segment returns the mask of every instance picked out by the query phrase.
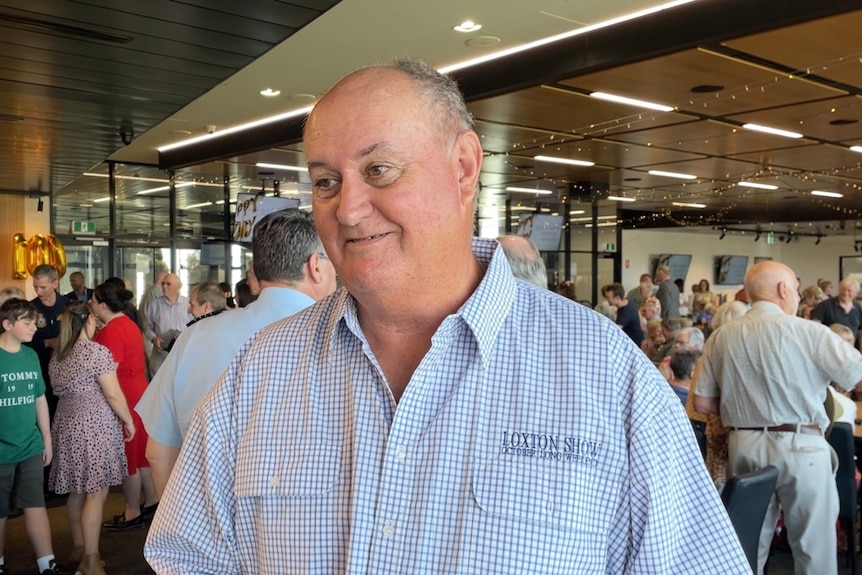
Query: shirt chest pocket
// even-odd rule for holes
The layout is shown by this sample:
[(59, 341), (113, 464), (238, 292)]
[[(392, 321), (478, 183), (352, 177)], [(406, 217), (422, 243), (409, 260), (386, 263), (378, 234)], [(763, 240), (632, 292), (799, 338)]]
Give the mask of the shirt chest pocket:
[(558, 468), (554, 463), (516, 463), (497, 460), (477, 467), (473, 475), (473, 496), (479, 508), (490, 517), (566, 530), (589, 531), (596, 533), (606, 532), (604, 527), (610, 519), (612, 511), (598, 502), (595, 475), (586, 463), (583, 469)]
[(319, 497), (332, 492), (338, 487), (341, 470), (342, 455), (341, 448), (333, 445), (320, 444), (294, 449), (279, 449), (273, 445), (269, 450), (246, 454), (238, 453), (236, 471), (235, 494), (238, 498), (247, 497)]

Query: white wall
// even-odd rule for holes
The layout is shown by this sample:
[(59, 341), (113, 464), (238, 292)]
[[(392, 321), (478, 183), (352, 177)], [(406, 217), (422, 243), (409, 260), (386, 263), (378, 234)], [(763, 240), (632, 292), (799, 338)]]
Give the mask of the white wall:
[[(853, 251), (853, 238), (849, 236), (826, 237), (816, 246), (814, 237), (800, 237), (789, 244), (783, 243), (767, 244), (765, 233), (757, 243), (753, 234), (747, 233), (743, 236), (729, 231), (724, 240), (719, 240), (719, 233), (700, 233), (662, 230), (624, 230), (622, 246), (623, 272), (622, 282), (626, 289), (636, 286), (640, 274), (649, 271), (649, 256), (662, 253), (689, 254), (693, 257), (685, 283), (686, 289), (703, 278), (714, 284), (713, 256), (722, 255), (738, 255), (749, 256), (749, 268), (754, 262), (754, 257), (770, 257), (791, 267), (800, 278), (801, 288), (817, 283), (818, 277), (830, 280), (837, 286), (839, 279), (839, 256), (862, 256)], [(741, 286), (713, 286), (713, 291), (727, 294), (730, 298)]]
[[(15, 231), (22, 233), (28, 239), (37, 234), (41, 234), (46, 235), (51, 233), (50, 220), (50, 199), (46, 195), (43, 199), (43, 211), (38, 213), (38, 198), (27, 197), (24, 201), (24, 220), (20, 230)], [(32, 280), (28, 277), (24, 282), (23, 288), (28, 299), (32, 299), (36, 296), (32, 286)]]

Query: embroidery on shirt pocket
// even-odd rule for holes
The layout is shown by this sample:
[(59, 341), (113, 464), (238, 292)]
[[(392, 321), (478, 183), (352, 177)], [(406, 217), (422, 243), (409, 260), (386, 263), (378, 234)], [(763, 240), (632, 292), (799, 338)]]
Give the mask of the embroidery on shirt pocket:
[(280, 497), (310, 497), (321, 496), (334, 490), (338, 484), (341, 468), (342, 451), (340, 447), (322, 444), (293, 449), (274, 449), (269, 452), (259, 453), (245, 457), (239, 454), (237, 460), (237, 472), (235, 490), (237, 497), (275, 496)]
[(486, 513), (571, 530), (600, 531), (600, 521), (575, 521), (580, 514), (574, 511), (576, 507), (581, 507), (581, 515), (589, 505), (580, 506), (576, 498), (590, 499), (589, 491), (580, 474), (572, 470), (555, 469), (549, 466), (534, 464), (514, 463), (510, 461), (493, 460), (477, 467), (473, 475), (473, 495), (478, 506)]

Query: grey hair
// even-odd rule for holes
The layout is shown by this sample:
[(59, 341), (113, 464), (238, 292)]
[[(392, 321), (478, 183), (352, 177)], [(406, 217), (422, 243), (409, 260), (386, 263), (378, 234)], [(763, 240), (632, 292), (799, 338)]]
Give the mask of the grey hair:
[(514, 276), (543, 289), (547, 289), (547, 275), (545, 263), (535, 245), (528, 238), (520, 236), (502, 236), (498, 238)]
[(678, 330), (675, 338), (681, 335), (687, 335), (689, 340), (689, 345), (702, 350), (705, 338), (702, 330), (697, 327), (685, 327)]
[(292, 282), (304, 280), (304, 265), (313, 253), (325, 254), (324, 250), (310, 213), (295, 208), (291, 208), (269, 214), (254, 226), (252, 246), (253, 254), (253, 271), (258, 281), (279, 282)]
[(219, 284), (211, 282), (204, 282), (197, 285), (193, 288), (192, 293), (197, 304), (202, 306), (208, 301), (211, 305), (213, 311), (222, 310), (226, 307), (226, 301), (224, 292)]
[(463, 95), (455, 81), (448, 76), (439, 72), (425, 62), (409, 59), (396, 59), (391, 66), (404, 73), (413, 81), (422, 100), (428, 103), (430, 116), (436, 120), (443, 142), (450, 143), (460, 133), (473, 128), (474, 122), (473, 117), (467, 109)]
[(53, 265), (49, 264), (41, 264), (36, 267), (33, 272), (32, 277), (35, 278), (46, 278), (53, 282), (58, 280), (59, 274), (57, 269)]

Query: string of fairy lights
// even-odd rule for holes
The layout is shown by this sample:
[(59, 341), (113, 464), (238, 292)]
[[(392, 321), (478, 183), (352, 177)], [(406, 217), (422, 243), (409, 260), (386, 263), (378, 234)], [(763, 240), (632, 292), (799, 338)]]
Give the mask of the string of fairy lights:
[[(780, 193), (779, 202), (790, 193), (811, 203), (812, 207), (834, 211), (836, 219), (862, 219), (862, 211), (846, 204), (846, 197), (859, 197), (862, 187), (862, 161), (825, 170), (813, 171), (795, 171), (767, 166), (742, 175), (725, 175), (725, 179), (699, 179), (675, 185), (683, 191), (617, 186), (620, 190), (638, 201), (674, 203), (710, 202), (710, 212), (700, 214), (684, 207), (664, 207), (616, 221), (628, 227), (647, 227), (661, 220), (680, 227), (728, 224), (728, 216), (744, 202), (758, 201), (764, 204), (764, 215), (768, 218), (769, 204)], [(568, 186), (571, 180), (549, 177), (536, 171), (535, 166), (523, 166), (537, 148), (546, 154), (550, 149), (571, 154), (597, 151), (595, 145), (621, 147), (627, 152), (635, 146), (677, 149), (686, 145), (685, 141), (636, 144), (601, 140), (617, 131), (643, 129), (648, 125), (664, 126), (668, 115), (687, 114), (691, 118), (721, 119), (721, 114), (708, 115), (713, 109), (720, 111), (730, 100), (736, 108), (741, 101), (753, 99), (792, 82), (817, 83), (807, 76), (824, 76), (825, 72), (862, 66), (862, 51), (788, 74), (775, 74), (758, 82), (747, 83), (700, 97), (693, 97), (674, 106), (674, 112), (640, 112), (580, 127), (564, 133), (547, 133), (512, 143), (508, 151), (489, 155), (500, 158), (517, 176), (539, 180), (555, 187)], [(840, 116), (839, 111), (861, 105), (858, 98), (847, 98), (843, 104), (824, 103), (825, 109), (812, 108), (811, 113), (797, 119), (803, 131), (806, 122), (826, 114)], [(766, 179), (780, 187), (769, 196), (762, 190), (738, 187), (737, 181), (756, 181)], [(844, 202), (809, 194), (819, 182), (844, 195)], [(713, 185), (705, 192), (692, 191), (693, 186), (701, 187)], [(583, 144), (575, 150), (568, 148), (577, 143)], [(707, 50), (701, 50), (708, 54), (724, 57)], [(748, 108), (753, 109), (763, 106), (753, 105)], [(828, 88), (835, 95), (833, 86)]]

